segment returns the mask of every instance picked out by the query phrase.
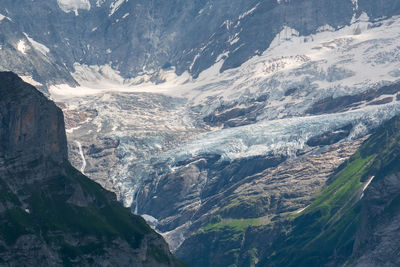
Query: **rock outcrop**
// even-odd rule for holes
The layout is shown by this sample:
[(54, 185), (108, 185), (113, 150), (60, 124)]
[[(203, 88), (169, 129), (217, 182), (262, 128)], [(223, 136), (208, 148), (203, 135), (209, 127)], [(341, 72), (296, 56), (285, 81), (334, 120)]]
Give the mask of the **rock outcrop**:
[(54, 103), (47, 99), (31, 85), (25, 83), (15, 74), (3, 71), (0, 75), (0, 245), (0, 264), (10, 266), (181, 266), (170, 253), (164, 240), (148, 226), (141, 217), (133, 215), (116, 200), (115, 195), (89, 179), (72, 167), (68, 162), (67, 143), (62, 112)]

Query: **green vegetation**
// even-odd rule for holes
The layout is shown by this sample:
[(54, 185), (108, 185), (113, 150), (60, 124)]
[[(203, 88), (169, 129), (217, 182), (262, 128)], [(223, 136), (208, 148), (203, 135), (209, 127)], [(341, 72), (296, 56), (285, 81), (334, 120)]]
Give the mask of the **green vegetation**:
[(160, 263), (164, 263), (169, 264), (170, 262), (170, 261), (167, 255), (159, 248), (153, 245), (150, 245), (147, 251), (148, 255), (152, 256), (156, 261)]
[[(48, 245), (59, 248), (65, 266), (76, 265), (76, 259), (83, 255), (104, 255), (106, 246), (111, 246), (114, 239), (122, 239), (129, 243), (132, 248), (139, 248), (145, 235), (151, 233), (151, 229), (140, 216), (132, 215), (129, 209), (125, 208), (118, 202), (113, 194), (105, 190), (98, 184), (90, 180), (68, 164), (65, 168), (65, 175), (51, 178), (43, 185), (33, 184), (24, 186), (22, 190), (29, 198), (23, 202), (29, 203), (29, 210), (25, 211), (17, 197), (7, 186), (4, 181), (0, 178), (0, 203), (8, 207), (5, 212), (0, 214), (0, 236), (9, 245), (13, 245), (20, 236), (27, 234), (36, 235), (39, 239), (43, 238)], [(159, 262), (169, 262), (170, 258), (164, 251), (156, 247), (149, 247), (148, 254)], [(80, 239), (80, 245), (70, 244), (64, 238), (65, 234)]]
[[(344, 262), (352, 253), (356, 233), (359, 228), (361, 217), (360, 210), (363, 185), (374, 176), (374, 182), (383, 177), (400, 171), (400, 120), (397, 116), (382, 126), (360, 147), (359, 151), (340, 167), (337, 172), (333, 175), (324, 189), (316, 195), (316, 199), (308, 208), (298, 215), (292, 215), (288, 233), (274, 244), (274, 252), (264, 260), (271, 266), (320, 266), (331, 261), (338, 265)], [(394, 201), (384, 212), (389, 213), (399, 209), (400, 205)]]
[(252, 218), (248, 219), (224, 219), (217, 223), (207, 225), (202, 229), (207, 232), (210, 231), (217, 231), (222, 230), (225, 228), (229, 228), (229, 230), (236, 232), (243, 232), (250, 226), (256, 226), (260, 225), (260, 219), (258, 218)]
[[(269, 197), (261, 198), (241, 197), (233, 199), (226, 203), (220, 203), (224, 205), (195, 236), (189, 240), (190, 247), (200, 246), (197, 250), (206, 260), (195, 261), (198, 266), (238, 266), (322, 266), (329, 264), (340, 266), (349, 259), (353, 252), (354, 242), (362, 220), (361, 208), (366, 197), (362, 198), (364, 186), (373, 178), (370, 187), (381, 179), (391, 174), (400, 172), (400, 117), (396, 117), (384, 124), (371, 135), (354, 155), (337, 169), (335, 173), (331, 176), (324, 188), (314, 196), (314, 200), (309, 207), (298, 214), (293, 213), (267, 224), (263, 223), (263, 217), (253, 216), (255, 210), (253, 206), (262, 206), (269, 207)], [(379, 218), (370, 218), (372, 227), (383, 220), (391, 221), (394, 214), (400, 214), (400, 196), (393, 196), (392, 200), (380, 214)], [(248, 207), (253, 212), (248, 213)]]
[[(70, 170), (69, 176), (61, 176), (56, 179), (52, 179), (48, 184), (46, 190), (37, 191), (32, 188), (30, 203), (31, 203), (32, 217), (40, 228), (41, 233), (45, 236), (49, 233), (57, 230), (69, 233), (79, 234), (83, 236), (92, 235), (101, 238), (105, 238), (109, 241), (117, 237), (122, 237), (135, 248), (139, 247), (141, 241), (144, 235), (151, 231), (142, 218), (130, 214), (129, 210), (123, 207), (116, 201), (107, 201), (106, 196), (107, 192), (98, 185), (76, 171)], [(89, 202), (81, 207), (69, 203), (70, 194), (59, 194), (66, 190), (79, 190), (78, 187), (82, 187), (83, 201)]]
[(370, 156), (367, 158), (363, 158), (358, 154), (356, 154), (343, 170), (334, 176), (331, 183), (318, 195), (316, 199), (302, 214), (308, 213), (309, 214), (319, 211), (325, 216), (329, 217), (341, 208), (345, 207), (351, 200), (358, 201), (352, 198), (356, 197), (354, 194), (358, 191), (363, 184), (362, 178), (366, 173), (368, 169), (367, 168), (371, 162), (374, 156)]
[(224, 218), (231, 218), (235, 219), (248, 218), (255, 218), (263, 216), (268, 209), (270, 205), (270, 200), (268, 196), (262, 197), (247, 197), (241, 196), (233, 199), (227, 204), (218, 210), (217, 214)]

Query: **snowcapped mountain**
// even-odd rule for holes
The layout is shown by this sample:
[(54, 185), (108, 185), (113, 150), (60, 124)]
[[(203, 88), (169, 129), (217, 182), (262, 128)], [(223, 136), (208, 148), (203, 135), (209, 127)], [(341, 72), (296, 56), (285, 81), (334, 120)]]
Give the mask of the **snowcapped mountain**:
[(84, 0), (80, 1), (54, 0), (38, 0), (21, 3), (9, 0), (4, 0), (0, 8), (2, 35), (1, 66), (5, 69), (12, 69), (25, 76), (33, 75), (32, 79), (45, 84), (74, 83), (69, 74), (76, 70), (75, 64), (90, 66), (109, 66), (120, 73), (123, 78), (131, 78), (145, 74), (151, 76), (153, 81), (162, 80), (157, 74), (163, 69), (174, 68), (178, 76), (186, 71), (196, 78), (202, 71), (211, 67), (221, 54), (225, 54), (226, 59), (221, 70), (237, 67), (256, 55), (261, 55), (285, 26), (296, 30), (302, 36), (311, 35), (327, 25), (336, 29), (348, 25), (350, 21), (365, 12), (372, 21), (398, 14), (400, 9), (398, 1), (353, 1), (349, 0), (321, 2), (316, 0), (279, 1), (271, 0), (266, 1), (252, 0), (184, 1), (180, 0), (160, 1)]
[(63, 108), (66, 118), (70, 159), (75, 166), (91, 178), (117, 193), (120, 199), (136, 213), (144, 215), (168, 240), (172, 249), (185, 251), (185, 240), (214, 221), (259, 218), (266, 225), (287, 214), (304, 209), (336, 168), (353, 154), (368, 134), (383, 122), (400, 113), (400, 61), (398, 41), (400, 37), (400, 1), (349, 0), (333, 1), (305, 0), (278, 1), (272, 0), (165, 1), (83, 0), (36, 0), (22, 5), (16, 1), (6, 0), (0, 9), (0, 68), (15, 71), (37, 85)]

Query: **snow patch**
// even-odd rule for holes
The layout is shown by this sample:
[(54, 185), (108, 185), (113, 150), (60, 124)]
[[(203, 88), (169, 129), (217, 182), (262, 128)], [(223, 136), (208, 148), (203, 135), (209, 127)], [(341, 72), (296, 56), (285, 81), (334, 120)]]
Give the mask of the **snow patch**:
[(358, 0), (351, 0), (352, 3), (354, 7), (353, 8), (354, 11), (357, 11), (359, 7), (358, 4)]
[(301, 208), (294, 212), (297, 214), (301, 213), (303, 211), (309, 207), (311, 205), (309, 205), (303, 208)]
[(254, 6), (254, 7), (240, 15), (238, 19), (240, 20), (249, 15), (253, 13), (257, 8), (260, 4), (261, 3), (259, 3)]
[(354, 14), (350, 23), (353, 24), (360, 22), (369, 22), (370, 19), (367, 13), (363, 12), (362, 12), (359, 17), (356, 17), (356, 14)]
[(28, 45), (27, 47), (24, 41), (22, 40), (20, 40), (17, 44), (17, 50), (23, 54), (25, 55), (27, 50), (29, 50), (29, 49)]
[(76, 141), (76, 145), (77, 144), (79, 149), (79, 153), (81, 157), (82, 161), (82, 165), (80, 171), (83, 173), (81, 174), (86, 174), (84, 173), (86, 166), (86, 159), (85, 159), (81, 143), (78, 141)]
[(199, 53), (197, 54), (196, 54), (192, 62), (189, 67), (190, 72), (191, 71), (195, 63), (200, 56), (200, 53)]
[(362, 193), (360, 197), (360, 201), (363, 197), (364, 196), (364, 192), (370, 184), (375, 177), (376, 176), (373, 176), (369, 178), (369, 179), (364, 186), (362, 190)]
[(234, 38), (233, 40), (229, 41), (230, 45), (233, 45), (239, 41), (239, 37)]
[(332, 31), (330, 32), (336, 31), (334, 30), (336, 29), (331, 26), (327, 24), (323, 26), (320, 26), (317, 30), (317, 32)]
[(150, 215), (145, 214), (141, 214), (143, 215), (140, 215), (146, 222), (152, 225), (154, 225), (158, 224), (158, 219), (157, 219)]
[(118, 0), (110, 4), (110, 8), (111, 10), (109, 16), (109, 17), (113, 15), (120, 7), (126, 0)]
[(97, 0), (96, 2), (96, 6), (98, 7), (102, 7), (100, 6), (107, 0)]
[(376, 176), (374, 176), (370, 177), (370, 178), (364, 186), (363, 189), (364, 192), (370, 184), (374, 178)]
[(62, 11), (63, 11), (66, 13), (73, 11), (77, 17), (79, 14), (77, 9), (90, 10), (91, 7), (90, 2), (89, 0), (57, 0), (58, 5)]
[(12, 20), (8, 17), (1, 14), (0, 15), (0, 22), (4, 20), (4, 19), (8, 19), (10, 21)]
[(25, 82), (30, 84), (34, 86), (43, 86), (43, 84), (34, 80), (32, 77), (33, 76), (28, 76), (20, 75), (20, 78)]
[(31, 38), (25, 33), (24, 34), (33, 47), (35, 49), (44, 55), (47, 55), (50, 51), (50, 49), (44, 45), (36, 41)]

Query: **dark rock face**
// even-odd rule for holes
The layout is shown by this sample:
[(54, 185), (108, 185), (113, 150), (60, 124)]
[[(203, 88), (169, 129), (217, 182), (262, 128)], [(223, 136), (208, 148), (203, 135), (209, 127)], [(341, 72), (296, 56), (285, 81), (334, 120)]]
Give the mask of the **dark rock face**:
[(212, 114), (208, 115), (203, 119), (205, 123), (211, 126), (222, 126), (225, 128), (236, 127), (244, 125), (248, 125), (253, 123), (257, 121), (257, 116), (260, 115), (265, 107), (265, 101), (268, 96), (262, 96), (252, 101), (249, 101), (248, 105), (244, 107), (240, 107), (240, 105), (236, 103), (231, 104), (228, 106), (223, 105), (217, 108)]
[[(0, 100), (0, 119), (1, 123), (0, 134), (0, 156), (7, 165), (8, 170), (12, 169), (16, 171), (24, 171), (29, 168), (35, 168), (35, 175), (37, 179), (42, 179), (52, 174), (47, 172), (52, 169), (46, 169), (46, 164), (51, 161), (54, 167), (68, 160), (67, 149), (67, 142), (64, 127), (64, 122), (62, 112), (31, 85), (25, 83), (13, 73), (1, 72), (0, 77), (1, 82), (0, 87), (2, 97)], [(14, 182), (29, 183), (34, 181), (33, 176), (28, 179)], [(59, 168), (54, 169), (58, 172)]]
[(311, 147), (315, 146), (319, 146), (330, 145), (336, 143), (341, 140), (347, 137), (350, 133), (353, 127), (354, 126), (350, 124), (346, 126), (335, 130), (331, 132), (324, 133), (323, 135), (317, 136), (311, 138), (307, 141), (307, 145), (311, 146)]
[(373, 100), (383, 95), (389, 95), (396, 94), (400, 89), (400, 83), (395, 83), (390, 85), (381, 87), (382, 88), (367, 91), (367, 92), (355, 95), (351, 95), (343, 96), (335, 98), (330, 97), (325, 99), (323, 99), (314, 104), (311, 108), (306, 111), (306, 113), (314, 115), (328, 113), (333, 113), (345, 111), (358, 106), (364, 103), (367, 103), (367, 105), (380, 105), (392, 102), (394, 98), (389, 97), (379, 100)]
[(178, 262), (172, 257), (164, 240), (146, 225), (143, 219), (132, 214), (116, 201), (115, 195), (103, 189), (73, 168), (68, 162), (67, 147), (62, 111), (33, 87), (25, 83), (14, 73), (0, 73), (0, 210), (0, 263), (12, 266), (137, 266), (179, 266)]
[(384, 265), (389, 266), (398, 266), (400, 263), (399, 253), (400, 239), (399, 223), (400, 215), (399, 203), (400, 195), (400, 173), (396, 173), (372, 182), (365, 192), (361, 212), (362, 220), (359, 232), (357, 234), (352, 258), (349, 262), (348, 266), (380, 266)]

